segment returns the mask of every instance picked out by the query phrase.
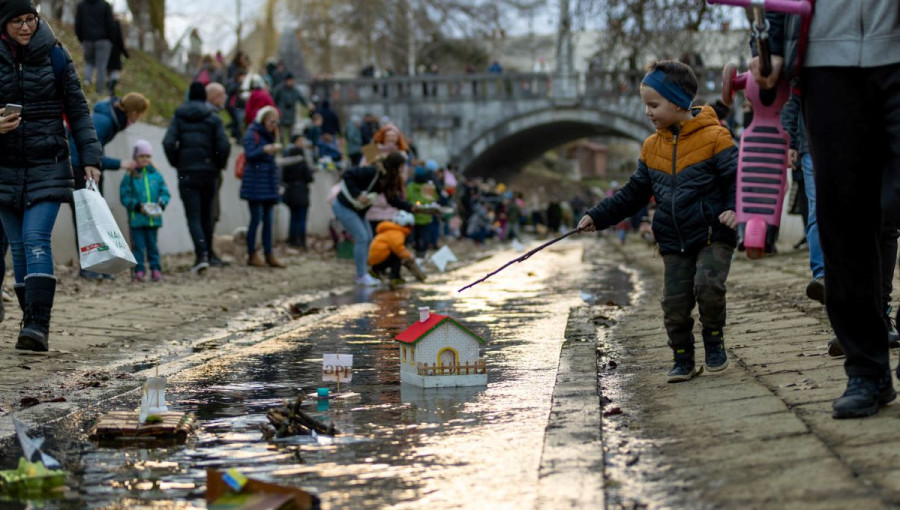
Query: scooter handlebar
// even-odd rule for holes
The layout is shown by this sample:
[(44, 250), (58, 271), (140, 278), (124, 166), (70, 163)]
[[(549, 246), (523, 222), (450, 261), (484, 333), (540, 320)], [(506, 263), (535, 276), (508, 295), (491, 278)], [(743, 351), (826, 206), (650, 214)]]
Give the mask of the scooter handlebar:
[(773, 11), (804, 16), (809, 16), (811, 12), (811, 7), (809, 2), (805, 0), (710, 0), (706, 0), (710, 4), (728, 5), (742, 7), (761, 7), (768, 11)]

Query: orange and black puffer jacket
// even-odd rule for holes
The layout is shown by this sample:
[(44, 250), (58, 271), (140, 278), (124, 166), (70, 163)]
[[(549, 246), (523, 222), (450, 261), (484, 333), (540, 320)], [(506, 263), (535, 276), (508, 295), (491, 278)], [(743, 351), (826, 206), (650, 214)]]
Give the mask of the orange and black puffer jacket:
[(735, 188), (738, 152), (727, 129), (719, 125), (715, 112), (708, 106), (691, 109), (695, 117), (678, 127), (658, 130), (644, 142), (637, 170), (623, 188), (588, 211), (598, 230), (607, 228), (636, 213), (649, 202), (651, 196), (655, 197), (657, 208), (653, 218), (652, 229), (661, 254), (679, 253), (692, 254), (711, 243), (719, 241), (735, 247), (736, 237), (734, 231), (719, 222), (718, 217), (723, 211), (735, 209)]

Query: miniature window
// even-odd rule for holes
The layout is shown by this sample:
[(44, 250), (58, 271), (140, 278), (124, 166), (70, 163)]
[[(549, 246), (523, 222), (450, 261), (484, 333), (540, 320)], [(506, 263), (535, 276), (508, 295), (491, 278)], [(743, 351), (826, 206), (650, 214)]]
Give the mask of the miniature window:
[(415, 363), (415, 351), (414, 347), (411, 347), (410, 350), (410, 354), (411, 358), (410, 363), (413, 364)]
[(405, 362), (406, 362), (407, 358), (407, 351), (405, 346), (403, 346), (402, 349), (402, 361)]

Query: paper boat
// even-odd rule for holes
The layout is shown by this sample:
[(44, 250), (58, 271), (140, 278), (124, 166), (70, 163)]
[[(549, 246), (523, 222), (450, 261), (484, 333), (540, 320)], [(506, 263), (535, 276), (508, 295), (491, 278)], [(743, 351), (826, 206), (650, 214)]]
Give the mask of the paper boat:
[(151, 377), (146, 380), (143, 386), (143, 390), (139, 418), (140, 423), (146, 423), (147, 417), (151, 415), (160, 415), (168, 411), (166, 404), (165, 397), (166, 377)]
[(448, 246), (445, 245), (430, 256), (430, 260), (441, 272), (445, 272), (448, 263), (458, 261), (457, 257), (453, 253)]

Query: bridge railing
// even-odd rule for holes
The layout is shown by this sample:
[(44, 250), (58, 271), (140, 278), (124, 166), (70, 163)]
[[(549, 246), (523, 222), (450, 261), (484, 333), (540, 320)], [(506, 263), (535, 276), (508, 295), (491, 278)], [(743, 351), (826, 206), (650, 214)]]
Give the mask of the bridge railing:
[(551, 85), (551, 75), (543, 73), (478, 74), (377, 78), (370, 78), (339, 80), (319, 80), (311, 83), (311, 93), (322, 98), (327, 98), (336, 103), (368, 103), (401, 100), (406, 101), (451, 101), (455, 100), (539, 98), (548, 96)]
[[(378, 78), (368, 78), (333, 80), (317, 80), (310, 84), (312, 94), (337, 104), (372, 103), (396, 101), (428, 101), (432, 102), (496, 100), (545, 99), (553, 97), (554, 85), (561, 77), (553, 73), (503, 73), (499, 74), (474, 74)], [(565, 77), (575, 81), (577, 87), (574, 91), (578, 98), (601, 98), (628, 96), (635, 97), (645, 71), (600, 71)], [(720, 70), (704, 69), (697, 72), (700, 85), (700, 94), (707, 95), (721, 90)]]

